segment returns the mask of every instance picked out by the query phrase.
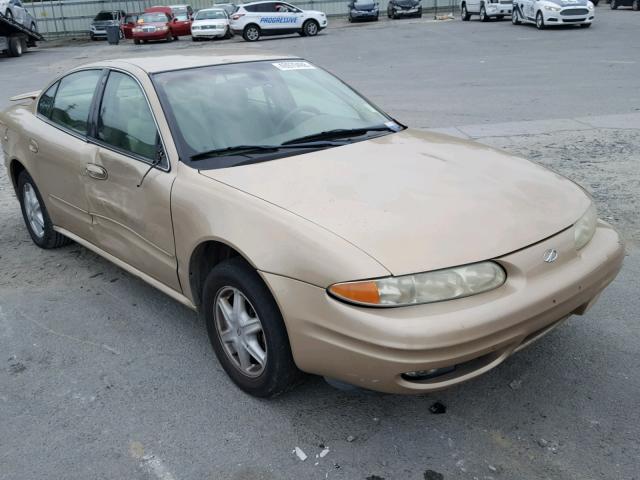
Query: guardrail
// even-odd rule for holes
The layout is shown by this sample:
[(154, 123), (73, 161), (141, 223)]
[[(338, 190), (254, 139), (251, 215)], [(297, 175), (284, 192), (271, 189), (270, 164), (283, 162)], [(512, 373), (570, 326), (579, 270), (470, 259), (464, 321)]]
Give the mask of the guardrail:
[[(168, 3), (183, 3), (176, 1), (168, 2), (160, 0), (130, 0), (114, 1), (92, 0), (75, 0), (22, 2), (37, 20), (39, 32), (47, 39), (62, 37), (81, 37), (88, 36), (89, 26), (97, 13), (103, 10), (122, 10), (128, 13), (138, 13), (151, 6)], [(303, 9), (324, 11), (329, 17), (347, 16), (347, 0), (309, 0), (295, 1), (289, 2)], [(446, 14), (457, 11), (459, 0), (422, 0), (424, 13)], [(216, 3), (241, 3), (233, 0), (227, 2), (220, 0), (185, 0), (184, 3), (188, 3), (196, 10), (212, 7)], [(388, 0), (378, 0), (380, 9), (383, 15), (386, 11)]]

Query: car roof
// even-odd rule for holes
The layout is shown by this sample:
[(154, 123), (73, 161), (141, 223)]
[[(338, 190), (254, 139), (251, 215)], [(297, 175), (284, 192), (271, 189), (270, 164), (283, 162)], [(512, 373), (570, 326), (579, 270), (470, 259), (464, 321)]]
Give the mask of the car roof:
[(81, 68), (93, 67), (104, 68), (117, 68), (130, 71), (133, 67), (137, 67), (148, 73), (156, 73), (160, 72), (227, 64), (261, 61), (271, 61), (298, 58), (293, 56), (281, 55), (227, 55), (223, 56), (201, 55), (170, 55), (166, 56), (129, 58), (125, 59), (117, 59), (98, 62), (85, 65)]
[(264, 0), (260, 1), (250, 2), (239, 4), (236, 6), (242, 7), (267, 3), (290, 3), (290, 2), (282, 0), (283, 1), (273, 0)]

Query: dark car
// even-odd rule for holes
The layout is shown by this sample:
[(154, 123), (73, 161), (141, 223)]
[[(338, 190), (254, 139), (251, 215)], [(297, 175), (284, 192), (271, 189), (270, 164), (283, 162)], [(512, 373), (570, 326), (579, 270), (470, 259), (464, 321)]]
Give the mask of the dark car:
[(624, 6), (628, 6), (632, 7), (632, 9), (636, 11), (640, 10), (640, 0), (611, 0), (610, 3), (610, 7), (613, 11), (619, 7)]
[(422, 7), (421, 0), (390, 0), (387, 9), (387, 14), (389, 18), (395, 19), (408, 16), (422, 18)]
[(351, 0), (348, 4), (349, 11), (348, 18), (349, 22), (365, 20), (377, 21), (379, 18), (379, 4), (374, 0)]
[[(103, 39), (107, 39), (107, 27), (112, 25), (121, 26), (127, 14), (123, 11), (100, 11), (93, 20), (91, 24), (89, 33), (92, 40)], [(123, 35), (121, 30), (121, 37)]]

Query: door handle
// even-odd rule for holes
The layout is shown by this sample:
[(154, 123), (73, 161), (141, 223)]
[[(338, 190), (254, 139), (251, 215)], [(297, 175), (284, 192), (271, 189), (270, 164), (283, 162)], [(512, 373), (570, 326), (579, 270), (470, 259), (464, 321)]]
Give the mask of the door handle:
[(100, 166), (95, 164), (90, 163), (86, 165), (85, 172), (88, 176), (97, 180), (106, 180), (108, 176), (107, 172), (104, 168)]
[(38, 150), (38, 145), (36, 141), (34, 139), (30, 139), (28, 145), (29, 150), (34, 153), (37, 153), (39, 149)]

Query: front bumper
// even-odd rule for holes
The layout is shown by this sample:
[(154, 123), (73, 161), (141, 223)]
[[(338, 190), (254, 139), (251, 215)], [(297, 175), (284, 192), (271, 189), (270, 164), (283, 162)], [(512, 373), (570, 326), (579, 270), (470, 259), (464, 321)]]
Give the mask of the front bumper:
[(219, 29), (203, 29), (191, 30), (191, 36), (198, 38), (219, 38), (224, 37), (226, 33), (226, 29)]
[[(624, 249), (615, 230), (601, 221), (591, 242), (577, 253), (573, 245), (573, 228), (568, 229), (543, 242), (497, 259), (508, 273), (507, 282), (496, 290), (467, 298), (431, 304), (389, 309), (362, 308), (345, 304), (329, 297), (324, 289), (291, 279), (271, 274), (261, 273), (276, 298), (284, 318), (296, 363), (301, 370), (336, 379), (365, 388), (392, 393), (422, 393), (449, 387), (475, 377), (498, 365), (511, 354), (539, 338), (572, 314), (583, 314), (593, 303), (601, 291), (614, 279), (621, 267)], [(425, 381), (414, 381), (403, 377), (403, 373), (455, 366), (452, 371)], [(558, 261), (551, 264), (543, 262), (543, 254), (549, 247), (559, 251)]]
[(379, 10), (367, 11), (355, 10), (351, 10), (350, 15), (353, 19), (369, 19), (378, 18), (379, 14)]
[(584, 8), (588, 12), (576, 15), (570, 14), (566, 14), (568, 10), (576, 10), (575, 6), (574, 8), (567, 7), (558, 12), (546, 10), (542, 10), (544, 19), (546, 25), (585, 24), (592, 23), (594, 19), (594, 10), (588, 11), (588, 9)]
[(157, 40), (164, 40), (168, 38), (171, 34), (170, 30), (158, 30), (151, 32), (136, 32), (132, 33), (132, 38), (135, 40), (148, 40), (152, 41)]
[(394, 15), (399, 16), (414, 16), (418, 15), (422, 13), (422, 7), (413, 7), (411, 8), (406, 9), (400, 8), (394, 8), (393, 11)]
[(100, 38), (104, 37), (105, 38), (107, 37), (107, 33), (106, 30), (97, 30), (91, 29), (90, 32), (90, 36), (93, 38)]

